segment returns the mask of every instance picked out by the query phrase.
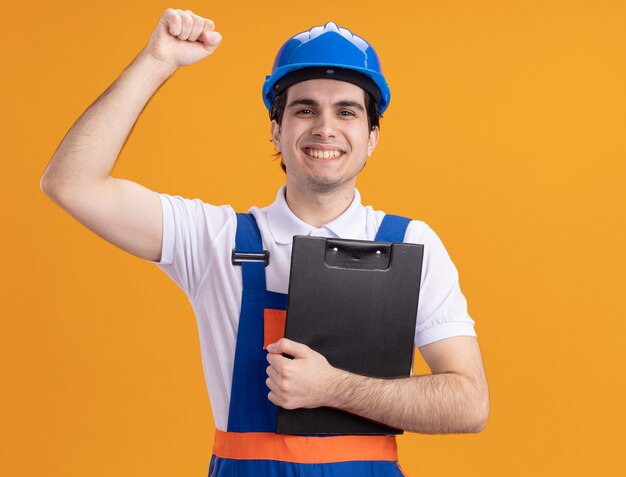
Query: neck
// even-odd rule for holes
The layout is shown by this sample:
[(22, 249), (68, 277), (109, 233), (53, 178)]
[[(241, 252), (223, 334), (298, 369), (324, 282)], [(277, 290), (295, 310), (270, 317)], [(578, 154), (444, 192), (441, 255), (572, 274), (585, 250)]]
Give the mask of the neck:
[(318, 228), (334, 220), (347, 210), (354, 198), (354, 184), (339, 190), (335, 190), (324, 192), (305, 190), (301, 190), (289, 184), (289, 181), (286, 188), (286, 201), (291, 211), (302, 221)]

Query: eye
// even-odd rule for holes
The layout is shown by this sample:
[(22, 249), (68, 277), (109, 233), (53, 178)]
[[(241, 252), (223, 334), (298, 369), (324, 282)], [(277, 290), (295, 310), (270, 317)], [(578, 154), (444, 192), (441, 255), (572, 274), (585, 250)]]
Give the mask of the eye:
[(352, 111), (346, 110), (342, 110), (341, 112), (340, 110), (340, 115), (345, 116), (355, 116), (355, 115)]
[(296, 115), (297, 114), (302, 114), (306, 115), (312, 113), (312, 110), (308, 109), (304, 109), (297, 111)]

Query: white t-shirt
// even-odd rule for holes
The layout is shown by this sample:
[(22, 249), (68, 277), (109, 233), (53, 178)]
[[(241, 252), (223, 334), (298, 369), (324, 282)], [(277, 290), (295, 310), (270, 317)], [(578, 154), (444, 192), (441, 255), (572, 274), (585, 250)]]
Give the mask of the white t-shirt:
[[(219, 430), (226, 431), (242, 291), (241, 267), (231, 265), (231, 253), (235, 245), (236, 214), (231, 206), (214, 206), (196, 199), (160, 194), (163, 213), (163, 239), (161, 260), (155, 263), (182, 288), (189, 298), (197, 319), (204, 373), (216, 426)], [(406, 231), (405, 242), (424, 244), (424, 253), (415, 338), (418, 347), (453, 336), (475, 336), (474, 322), (468, 314), (466, 301), (460, 290), (457, 271), (441, 241), (432, 229), (422, 221), (413, 220)], [(263, 248), (270, 252), (270, 262), (266, 269), (267, 290), (287, 294), (288, 288), (292, 242), (294, 234), (346, 239), (373, 240), (385, 213), (361, 204), (360, 194), (356, 188), (353, 202), (343, 214), (321, 228), (316, 228), (302, 221), (292, 213), (285, 201), (285, 185), (279, 189), (275, 202), (266, 208), (252, 207), (249, 212), (255, 216), (263, 241)]]

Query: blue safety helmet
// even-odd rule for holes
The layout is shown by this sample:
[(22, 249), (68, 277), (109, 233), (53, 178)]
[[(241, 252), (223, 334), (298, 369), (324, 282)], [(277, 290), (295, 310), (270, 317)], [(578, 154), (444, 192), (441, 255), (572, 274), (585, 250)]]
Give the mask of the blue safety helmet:
[(383, 75), (378, 57), (373, 48), (362, 38), (352, 34), (348, 29), (338, 27), (333, 21), (321, 26), (316, 26), (289, 39), (279, 50), (274, 63), (271, 76), (267, 76), (262, 91), (264, 103), (269, 111), (276, 96), (297, 82), (320, 78), (336, 79), (353, 83), (370, 93), (378, 104), (380, 115), (386, 110), (390, 101), (390, 91)]

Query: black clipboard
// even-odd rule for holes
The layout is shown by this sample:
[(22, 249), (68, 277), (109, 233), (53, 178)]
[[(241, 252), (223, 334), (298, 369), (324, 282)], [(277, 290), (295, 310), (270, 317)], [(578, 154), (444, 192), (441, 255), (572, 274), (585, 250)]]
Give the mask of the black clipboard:
[[(286, 338), (303, 343), (325, 356), (331, 365), (358, 374), (374, 377), (401, 377), (410, 375), (414, 352), (414, 339), (423, 255), (423, 245), (299, 236), (295, 236), (293, 243), (285, 333)], [(288, 410), (278, 407), (276, 433), (285, 434), (400, 434), (404, 431), (333, 408), (300, 409)]]

